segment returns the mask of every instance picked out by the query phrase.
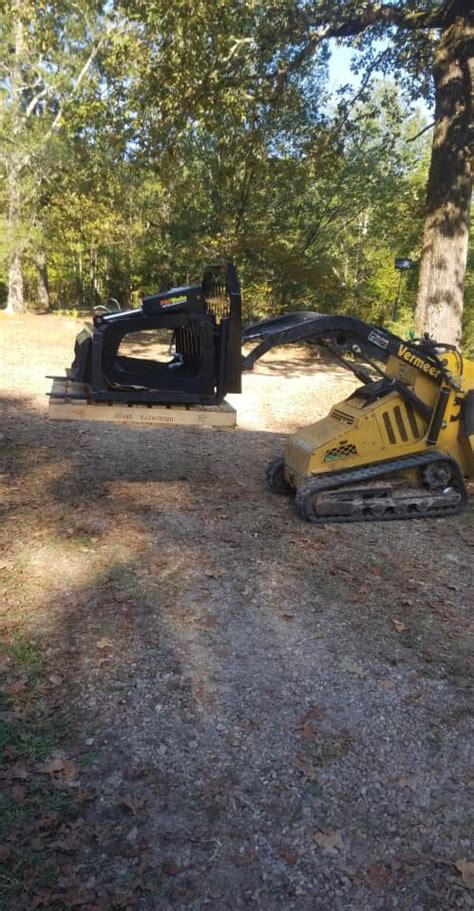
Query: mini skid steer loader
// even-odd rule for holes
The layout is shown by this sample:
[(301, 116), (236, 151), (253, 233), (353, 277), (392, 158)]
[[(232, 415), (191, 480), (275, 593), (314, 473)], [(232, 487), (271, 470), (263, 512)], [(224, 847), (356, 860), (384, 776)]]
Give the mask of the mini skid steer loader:
[[(213, 266), (205, 272), (202, 284), (172, 289), (144, 298), (140, 308), (123, 312), (96, 314), (92, 325), (77, 336), (74, 361), (67, 374), (79, 391), (50, 393), (57, 396), (112, 403), (217, 406), (228, 392), (241, 392), (241, 370), (251, 370), (258, 359), (274, 346), (306, 341), (323, 347), (354, 373), (362, 385), (344, 401), (334, 406), (326, 417), (290, 435), (284, 453), (267, 467), (267, 484), (274, 493), (296, 495), (296, 506), (303, 517), (313, 523), (366, 521), (449, 516), (461, 512), (467, 504), (466, 480), (474, 475), (474, 362), (464, 359), (454, 347), (437, 343), (428, 338), (406, 341), (381, 328), (344, 316), (331, 316), (302, 311), (262, 321), (240, 332), (241, 304), (239, 283), (234, 267), (229, 263), (224, 271)], [(172, 333), (175, 352), (171, 360), (131, 356), (121, 345), (128, 336), (139, 339), (163, 330)], [(247, 356), (241, 356), (241, 343), (259, 342)]]
[(367, 521), (449, 516), (461, 512), (467, 504), (466, 479), (474, 476), (474, 363), (462, 357), (454, 347), (435, 343), (427, 337), (417, 341), (404, 341), (387, 331), (348, 317), (302, 312), (264, 321), (247, 329), (243, 335), (244, 342), (259, 340), (259, 345), (242, 361), (245, 369), (251, 369), (258, 358), (272, 347), (305, 339), (326, 348), (361, 381), (362, 385), (345, 400), (335, 405), (326, 417), (289, 436), (284, 453), (269, 464), (266, 473), (268, 488), (277, 494), (296, 494), (296, 505), (302, 517), (314, 523)]

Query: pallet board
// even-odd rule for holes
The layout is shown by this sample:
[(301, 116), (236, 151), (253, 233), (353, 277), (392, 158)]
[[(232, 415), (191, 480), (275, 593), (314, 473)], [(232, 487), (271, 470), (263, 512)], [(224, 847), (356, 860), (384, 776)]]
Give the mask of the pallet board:
[[(88, 389), (85, 385), (66, 379), (54, 379), (51, 392), (55, 395), (49, 399), (49, 418), (54, 421), (92, 421), (141, 426), (157, 426), (170, 427), (174, 426), (207, 427), (218, 429), (233, 429), (236, 425), (236, 411), (227, 401), (215, 406), (189, 405), (163, 405), (136, 403), (131, 404), (93, 401), (87, 398)], [(67, 393), (84, 397), (71, 399), (66, 397)], [(58, 394), (64, 398), (56, 398)]]

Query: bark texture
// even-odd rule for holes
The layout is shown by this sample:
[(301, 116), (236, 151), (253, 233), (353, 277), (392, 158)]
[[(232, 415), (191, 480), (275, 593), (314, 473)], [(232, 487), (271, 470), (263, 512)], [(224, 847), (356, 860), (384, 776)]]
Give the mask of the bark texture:
[(20, 177), (20, 164), (15, 157), (11, 156), (8, 166), (7, 182), (8, 190), (8, 225), (10, 248), (8, 280), (8, 297), (6, 313), (20, 313), (24, 311), (24, 301), (22, 264), (24, 244), (21, 234), (21, 200)]
[(436, 94), (435, 123), (431, 161), (427, 189), (427, 209), (424, 233), (415, 319), (418, 333), (428, 332), (436, 341), (459, 345), (461, 339), (464, 285), (468, 249), (472, 184), (473, 129), (474, 14), (470, 3), (460, 2), (452, 5), (450, 18), (443, 31), (435, 54), (434, 75)]
[(22, 17), (22, 7), (21, 0), (16, 0), (13, 4), (15, 45), (14, 58), (11, 73), (11, 95), (13, 111), (12, 124), (12, 148), (7, 159), (8, 219), (8, 229), (10, 249), (8, 287), (7, 313), (20, 313), (24, 311), (24, 304), (22, 262), (24, 246), (21, 236), (21, 178), (22, 164), (18, 147), (20, 143), (21, 117), (22, 67), (25, 52), (24, 27)]
[(47, 259), (43, 252), (38, 252), (36, 256), (36, 260), (38, 297), (42, 311), (43, 310), (49, 311), (50, 307), (50, 302), (49, 285)]

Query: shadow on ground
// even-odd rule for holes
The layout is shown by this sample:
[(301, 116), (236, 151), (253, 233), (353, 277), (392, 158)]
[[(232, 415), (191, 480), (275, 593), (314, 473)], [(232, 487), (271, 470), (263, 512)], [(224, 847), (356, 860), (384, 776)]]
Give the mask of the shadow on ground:
[[(2, 555), (5, 626), (17, 623), (42, 654), (47, 667), (41, 698), (63, 731), (48, 760), (58, 763), (47, 772), (52, 787), (76, 800), (72, 821), (64, 822), (60, 813), (43, 838), (33, 829), (10, 907), (40, 907), (31, 858), (39, 853), (51, 877), (41, 884), (43, 906), (68, 907), (74, 893), (78, 907), (157, 909), (264, 909), (470, 908), (470, 898), (455, 862), (468, 855), (473, 820), (464, 796), (471, 777), (468, 624), (472, 514), (442, 522), (314, 528), (299, 521), (289, 500), (272, 497), (263, 486), (262, 468), (283, 444), (282, 434), (240, 430), (228, 433), (174, 429), (137, 430), (103, 425), (49, 424), (34, 400), (13, 395), (1, 402), (4, 520)], [(13, 827), (13, 857), (26, 830)], [(27, 769), (32, 787), (36, 766)]]

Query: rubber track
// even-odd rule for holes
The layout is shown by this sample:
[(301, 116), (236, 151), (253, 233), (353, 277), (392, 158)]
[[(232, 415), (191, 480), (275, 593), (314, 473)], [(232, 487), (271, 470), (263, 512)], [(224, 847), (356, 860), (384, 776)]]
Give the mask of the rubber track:
[[(466, 487), (458, 463), (453, 459), (436, 450), (415, 455), (392, 460), (363, 468), (333, 473), (308, 479), (298, 490), (295, 499), (296, 505), (303, 518), (316, 524), (367, 522), (404, 520), (442, 517), (459, 514), (465, 509), (468, 499)], [(457, 505), (433, 507), (422, 513), (404, 515), (390, 514), (386, 515), (326, 516), (319, 518), (308, 513), (305, 508), (304, 502), (305, 494), (334, 489), (340, 489), (351, 484), (378, 479), (392, 473), (409, 470), (437, 462), (437, 461), (448, 462), (452, 468), (455, 488), (461, 495), (461, 500)]]

